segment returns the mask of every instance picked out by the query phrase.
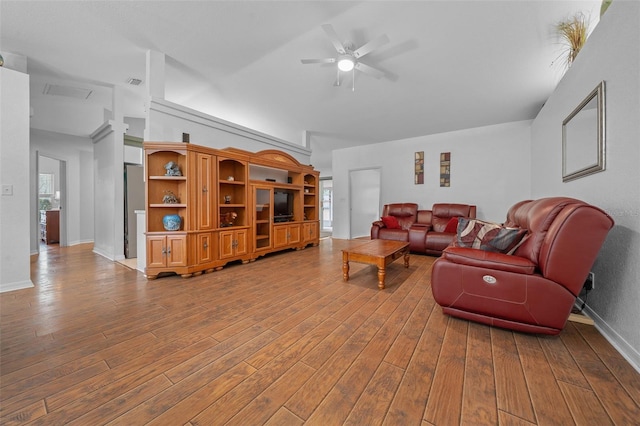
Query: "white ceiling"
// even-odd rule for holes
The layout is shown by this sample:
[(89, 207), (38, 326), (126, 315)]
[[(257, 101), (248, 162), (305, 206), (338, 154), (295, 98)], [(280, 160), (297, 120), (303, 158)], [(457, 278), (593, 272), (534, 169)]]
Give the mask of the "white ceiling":
[[(0, 52), (26, 56), (31, 79), (32, 127), (86, 137), (104, 121), (104, 110), (111, 110), (111, 87), (125, 87), (125, 116), (144, 117), (146, 51), (153, 50), (166, 54), (166, 99), (300, 145), (305, 131), (310, 133), (315, 167), (326, 168), (333, 148), (372, 143), (534, 118), (561, 78), (564, 70), (561, 57), (563, 50), (553, 25), (579, 11), (591, 16), (592, 26), (597, 22), (601, 1), (481, 1), (190, 1), (0, 1), (1, 36)], [(331, 23), (338, 34), (358, 47), (385, 33), (391, 41), (363, 58), (364, 62), (387, 73), (380, 80), (356, 72), (355, 91), (351, 91), (351, 76), (335, 88), (335, 64), (300, 64), (301, 58), (322, 58), (335, 56), (335, 50), (320, 25)], [(87, 100), (42, 94), (47, 83), (93, 90)], [(125, 84), (130, 77), (144, 80), (138, 87)]]

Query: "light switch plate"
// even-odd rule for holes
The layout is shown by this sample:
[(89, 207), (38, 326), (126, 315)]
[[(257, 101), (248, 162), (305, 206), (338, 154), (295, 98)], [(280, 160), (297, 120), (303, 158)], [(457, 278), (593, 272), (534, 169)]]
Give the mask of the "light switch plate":
[(5, 196), (12, 196), (13, 194), (13, 185), (7, 184), (2, 184), (2, 195)]

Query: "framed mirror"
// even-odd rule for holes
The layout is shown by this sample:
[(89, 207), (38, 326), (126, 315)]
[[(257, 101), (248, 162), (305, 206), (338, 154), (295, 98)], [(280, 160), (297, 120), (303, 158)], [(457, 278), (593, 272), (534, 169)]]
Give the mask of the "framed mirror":
[(562, 129), (563, 164), (563, 181), (566, 182), (598, 172), (605, 170), (605, 84), (603, 80), (575, 109), (563, 122)]

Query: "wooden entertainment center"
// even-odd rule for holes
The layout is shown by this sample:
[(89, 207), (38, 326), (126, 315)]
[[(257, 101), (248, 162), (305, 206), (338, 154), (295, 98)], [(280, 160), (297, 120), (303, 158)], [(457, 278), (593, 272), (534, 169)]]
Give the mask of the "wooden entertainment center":
[[(146, 190), (146, 246), (147, 260), (145, 274), (148, 279), (155, 279), (160, 274), (173, 272), (185, 278), (220, 269), (229, 262), (240, 260), (245, 263), (272, 252), (288, 249), (302, 249), (310, 245), (317, 246), (319, 242), (319, 218), (318, 195), (319, 173), (310, 166), (301, 164), (293, 157), (283, 151), (267, 150), (254, 153), (233, 148), (217, 149), (185, 143), (144, 142)], [(175, 222), (178, 215), (179, 225)]]

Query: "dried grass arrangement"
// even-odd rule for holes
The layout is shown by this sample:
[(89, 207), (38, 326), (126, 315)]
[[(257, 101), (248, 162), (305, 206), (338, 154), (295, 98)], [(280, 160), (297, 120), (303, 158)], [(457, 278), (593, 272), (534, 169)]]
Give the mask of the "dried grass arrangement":
[(566, 63), (567, 67), (571, 66), (587, 39), (589, 26), (589, 19), (583, 13), (579, 12), (567, 20), (561, 22), (556, 25), (556, 28), (561, 38), (563, 43), (566, 47), (564, 54), (566, 54)]

